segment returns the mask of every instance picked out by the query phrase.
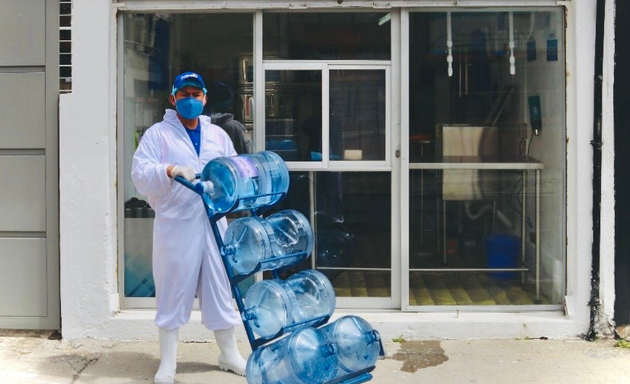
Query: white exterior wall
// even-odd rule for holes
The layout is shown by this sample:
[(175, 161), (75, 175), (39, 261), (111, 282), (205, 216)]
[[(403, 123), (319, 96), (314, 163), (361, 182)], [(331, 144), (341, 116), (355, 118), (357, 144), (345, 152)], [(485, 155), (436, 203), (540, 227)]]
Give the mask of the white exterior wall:
[[(75, 0), (73, 6), (73, 93), (60, 96), (60, 215), (62, 335), (69, 339), (87, 337), (124, 340), (157, 339), (157, 331), (153, 321), (154, 311), (128, 310), (120, 311), (117, 283), (117, 201), (116, 96), (117, 90), (116, 9), (109, 0)], [(533, 337), (574, 337), (586, 332), (589, 324), (589, 310), (592, 231), (592, 148), (594, 43), (595, 33), (595, 0), (558, 2), (567, 6), (567, 151), (567, 314), (539, 312), (521, 313), (446, 313), (354, 312), (371, 323), (388, 339), (401, 335), (408, 339), (496, 338)], [(613, 242), (614, 224), (612, 147), (612, 80), (606, 79), (605, 96), (611, 105), (605, 109), (604, 194), (602, 228), (602, 272), (604, 312), (609, 315), (614, 307)], [(180, 332), (182, 339), (207, 339), (212, 336), (200, 323), (200, 315), (195, 311), (190, 324)], [(459, 5), (551, 5), (552, 1), (458, 1)], [(177, 2), (186, 9), (237, 7), (240, 2), (188, 2)], [(391, 1), (391, 5), (453, 6), (453, 1)], [(341, 8), (362, 4), (372, 7), (374, 2), (318, 2), (313, 3)], [(126, 9), (149, 9), (151, 1), (127, 1)], [(607, 76), (612, 71), (612, 56), (607, 56)], [(241, 2), (251, 9), (262, 2)], [(290, 2), (270, 2), (275, 6), (287, 6)], [(154, 2), (164, 9), (170, 9), (165, 2)], [(293, 6), (302, 8), (305, 1)]]
[(106, 324), (110, 323), (118, 309), (116, 274), (117, 231), (116, 226), (116, 188), (115, 61), (113, 53), (114, 31), (114, 13), (109, 0), (89, 1), (73, 1), (73, 93), (60, 96), (60, 230), (60, 278), (62, 317), (62, 331), (66, 337), (72, 338), (84, 336), (107, 337), (102, 333)]
[(607, 0), (606, 9), (606, 22), (604, 34), (605, 38), (603, 75), (604, 79), (603, 94), (603, 108), (602, 127), (603, 131), (602, 164), (602, 200), (601, 207), (602, 211), (600, 248), (601, 252), (600, 275), (601, 284), (600, 297), (602, 301), (602, 305), (599, 316), (599, 331), (605, 335), (611, 335), (614, 328), (615, 282), (615, 226), (614, 157), (615, 152), (614, 143), (614, 71), (615, 65), (614, 61), (615, 47), (615, 0)]

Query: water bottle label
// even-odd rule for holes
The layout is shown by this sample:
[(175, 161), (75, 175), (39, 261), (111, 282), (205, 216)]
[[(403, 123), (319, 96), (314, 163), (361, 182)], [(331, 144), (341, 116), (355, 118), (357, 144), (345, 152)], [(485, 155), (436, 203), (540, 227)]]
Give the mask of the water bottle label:
[(232, 157), (230, 160), (232, 161), (236, 169), (240, 176), (245, 178), (258, 177), (258, 171), (251, 159), (244, 157)]

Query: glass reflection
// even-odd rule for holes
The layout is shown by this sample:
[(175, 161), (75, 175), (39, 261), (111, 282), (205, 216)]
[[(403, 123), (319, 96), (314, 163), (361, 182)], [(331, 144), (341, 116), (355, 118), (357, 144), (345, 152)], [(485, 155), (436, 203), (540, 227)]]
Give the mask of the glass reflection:
[(385, 70), (335, 70), (330, 72), (330, 117), (329, 121), (330, 131), (330, 160), (385, 160), (386, 133), (385, 110), (386, 105), (385, 88)]
[(321, 71), (305, 70), (267, 70), (266, 74), (265, 119), (265, 131), (266, 149), (275, 151), (286, 161), (321, 161), (322, 131), (322, 121), (321, 117), (322, 105), (322, 98)]
[(338, 12), (336, 13), (264, 13), (263, 18), (264, 33), (263, 50), (264, 59), (315, 60), (390, 60), (391, 30), (387, 12), (368, 12), (354, 13)]

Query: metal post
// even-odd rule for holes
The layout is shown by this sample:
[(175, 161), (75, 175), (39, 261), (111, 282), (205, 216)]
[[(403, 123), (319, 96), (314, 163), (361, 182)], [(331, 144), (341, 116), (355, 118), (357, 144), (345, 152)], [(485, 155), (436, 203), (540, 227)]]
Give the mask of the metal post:
[(443, 263), (446, 264), (447, 262), (447, 248), (446, 243), (447, 243), (446, 222), (446, 200), (442, 200), (442, 217), (443, 235), (442, 241), (443, 255)]
[[(527, 218), (526, 211), (527, 207), (526, 202), (527, 174), (527, 170), (522, 170), (522, 195), (521, 197), (522, 201), (521, 208), (522, 212), (521, 219), (521, 252), (522, 266), (526, 265), (526, 227), (527, 223), (526, 216)], [(525, 284), (525, 271), (521, 275), (522, 284)]]
[(491, 228), (492, 234), (495, 234), (496, 228), (496, 220), (497, 204), (496, 200), (493, 200), (492, 205), (492, 226)]
[(538, 168), (536, 171), (536, 302), (540, 302), (540, 171)]
[[(437, 192), (437, 184), (436, 186), (435, 200), (436, 202), (436, 253), (440, 253), (440, 239), (441, 241), (440, 229), (441, 225), (440, 220), (440, 194), (438, 190)], [(436, 183), (438, 179), (439, 181), (440, 173), (439, 175), (439, 170), (436, 170)]]
[[(309, 198), (310, 202), (310, 214), (312, 226), (314, 233), (315, 238), (317, 238), (317, 223), (315, 213), (315, 198), (316, 200), (315, 191), (315, 179), (316, 175), (314, 171), (309, 171), (309, 189), (310, 194)], [(314, 242), (313, 252), (311, 258), (311, 268), (316, 270), (317, 245), (318, 247), (317, 241)]]
[(421, 191), (420, 204), (420, 239), (421, 245), (424, 245), (424, 191), (424, 170), (420, 170), (420, 187)]

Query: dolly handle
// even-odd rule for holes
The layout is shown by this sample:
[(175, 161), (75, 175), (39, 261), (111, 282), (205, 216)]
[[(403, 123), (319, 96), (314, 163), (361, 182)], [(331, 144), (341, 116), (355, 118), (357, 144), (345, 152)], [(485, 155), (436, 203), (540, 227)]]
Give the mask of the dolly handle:
[[(180, 176), (177, 176), (173, 179), (201, 196), (204, 192), (203, 184), (202, 186), (200, 183), (194, 184), (186, 179)], [(196, 179), (200, 179), (200, 174), (196, 174)]]

